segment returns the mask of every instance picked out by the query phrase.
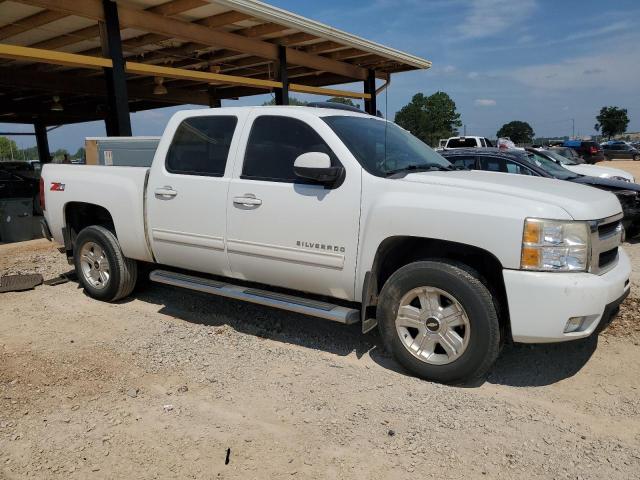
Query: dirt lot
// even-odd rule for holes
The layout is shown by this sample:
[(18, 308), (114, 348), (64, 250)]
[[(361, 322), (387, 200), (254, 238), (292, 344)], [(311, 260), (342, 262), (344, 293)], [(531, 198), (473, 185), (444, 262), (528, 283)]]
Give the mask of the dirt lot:
[(596, 165), (602, 166), (623, 169), (630, 173), (640, 182), (640, 162), (636, 162), (628, 160), (615, 160), (613, 161), (606, 161), (600, 162)]
[[(474, 388), (448, 387), (411, 378), (381, 348), (377, 332), (361, 337), (358, 326), (346, 326), (156, 285), (140, 290), (130, 300), (114, 305), (91, 301), (74, 282), (54, 287), (42, 286), (29, 292), (0, 294), (0, 478), (362, 478), (407, 478), (414, 474), (431, 478), (513, 478), (628, 479), (640, 476), (640, 296), (629, 297), (620, 317), (600, 338), (560, 345), (506, 347), (488, 381)], [(47, 279), (70, 269), (65, 260), (44, 239), (0, 247), (0, 274), (41, 271)], [(626, 245), (639, 273), (640, 244)]]

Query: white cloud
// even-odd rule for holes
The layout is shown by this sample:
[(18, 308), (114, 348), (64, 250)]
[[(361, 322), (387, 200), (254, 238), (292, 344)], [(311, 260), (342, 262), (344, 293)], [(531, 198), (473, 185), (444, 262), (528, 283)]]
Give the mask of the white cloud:
[(474, 101), (474, 105), (481, 107), (488, 107), (495, 106), (496, 104), (496, 100), (492, 99), (475, 99)]
[(455, 66), (451, 65), (447, 65), (442, 68), (443, 73), (452, 73), (456, 71), (457, 70)]
[(479, 75), (479, 73), (475, 71), (472, 71), (468, 73), (467, 76), (469, 79), (476, 79)]
[(527, 18), (535, 8), (536, 4), (535, 0), (472, 0), (470, 12), (459, 26), (458, 29), (463, 38), (467, 39), (472, 38), (480, 38), (492, 36), (507, 29), (512, 26), (521, 22)]
[(527, 66), (507, 72), (507, 76), (511, 77), (528, 87), (546, 90), (561, 90), (572, 91), (582, 88), (601, 88), (607, 91), (615, 90), (633, 92), (637, 90), (637, 79), (640, 75), (640, 64), (638, 60), (638, 54), (632, 51), (620, 51), (611, 53), (604, 53), (574, 58), (560, 62)]

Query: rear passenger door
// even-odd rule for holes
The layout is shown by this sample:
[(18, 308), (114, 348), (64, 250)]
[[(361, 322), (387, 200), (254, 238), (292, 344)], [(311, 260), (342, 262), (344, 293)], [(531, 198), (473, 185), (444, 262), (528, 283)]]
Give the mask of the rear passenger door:
[[(247, 122), (241, 148), (238, 153), (238, 160), (229, 190), (227, 247), (231, 269), (236, 278), (345, 299), (353, 299), (360, 212), (361, 168), (341, 162), (336, 153), (345, 147), (322, 120), (314, 115), (287, 116), (261, 113), (266, 110), (256, 110)], [(333, 189), (301, 180), (294, 175), (293, 164), (298, 155), (309, 152), (322, 152), (329, 156), (333, 166), (342, 165), (347, 170), (343, 182)]]
[(225, 248), (227, 193), (233, 165), (232, 158), (238, 141), (235, 132), (240, 129), (238, 115), (212, 115), (186, 117), (179, 124), (169, 145), (160, 144), (149, 178), (146, 196), (149, 239), (157, 262), (168, 265), (214, 274), (229, 275), (229, 268)]

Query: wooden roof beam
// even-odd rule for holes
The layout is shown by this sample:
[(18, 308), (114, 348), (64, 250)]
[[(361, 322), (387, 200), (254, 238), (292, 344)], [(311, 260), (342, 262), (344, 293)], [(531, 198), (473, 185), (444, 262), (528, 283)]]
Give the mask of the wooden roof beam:
[(66, 14), (60, 12), (45, 10), (19, 20), (17, 20), (10, 24), (0, 28), (0, 40), (14, 36), (24, 32), (41, 26), (50, 23), (66, 16)]
[[(211, 30), (205, 26), (165, 17), (154, 12), (137, 10), (123, 4), (118, 4), (118, 11), (121, 28), (135, 28), (152, 33), (161, 34), (191, 42), (235, 50), (273, 60), (278, 60), (278, 48), (275, 44), (228, 32)], [(345, 63), (293, 49), (287, 49), (287, 59), (289, 63), (308, 67), (338, 74), (361, 80), (367, 79), (368, 71)], [(102, 21), (104, 16), (100, 0), (84, 0), (80, 3), (76, 0), (20, 0), (24, 3)]]
[[(6, 68), (0, 68), (0, 84), (12, 87), (17, 85), (32, 89), (51, 92), (52, 95), (58, 93), (93, 95), (103, 97), (107, 95), (106, 90), (101, 83), (92, 78), (84, 78), (68, 74), (53, 72), (39, 72)], [(174, 104), (193, 104), (208, 105), (208, 96), (203, 93), (197, 92), (192, 89), (186, 90), (172, 88), (167, 95), (153, 95), (153, 85), (138, 85), (130, 80), (127, 82), (129, 99), (142, 99)]]
[[(98, 25), (93, 25), (75, 31), (30, 45), (35, 48), (52, 49), (56, 49), (86, 40), (92, 40), (98, 38), (100, 34)], [(172, 0), (163, 4), (150, 8), (148, 11), (168, 17), (177, 15), (185, 11), (191, 10), (209, 4), (203, 0)], [(64, 16), (74, 14), (72, 13), (55, 11)], [(30, 3), (25, 1), (21, 3)]]

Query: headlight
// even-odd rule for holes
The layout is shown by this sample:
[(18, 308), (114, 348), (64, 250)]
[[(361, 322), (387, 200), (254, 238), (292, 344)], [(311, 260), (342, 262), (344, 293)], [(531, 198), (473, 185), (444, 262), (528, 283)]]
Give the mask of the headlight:
[(521, 258), (521, 268), (526, 270), (545, 271), (586, 271), (588, 267), (590, 231), (587, 222), (573, 221), (559, 221), (528, 218), (524, 224)]

